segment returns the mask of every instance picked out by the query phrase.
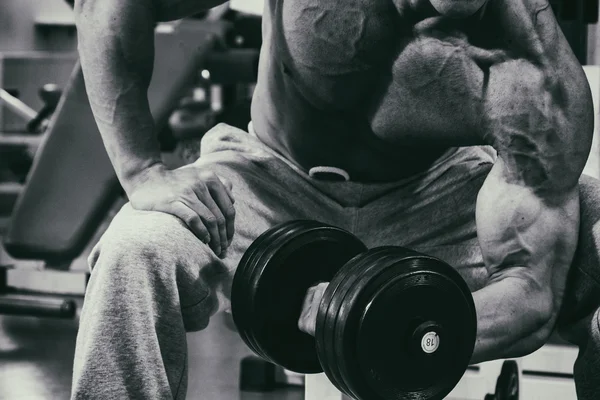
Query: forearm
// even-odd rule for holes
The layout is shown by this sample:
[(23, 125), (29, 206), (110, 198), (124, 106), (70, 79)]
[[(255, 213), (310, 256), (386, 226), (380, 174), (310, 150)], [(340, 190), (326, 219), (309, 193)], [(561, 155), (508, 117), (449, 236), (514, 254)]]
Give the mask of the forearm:
[(517, 277), (520, 273), (515, 270), (515, 277), (508, 277), (493, 283), (473, 294), (477, 315), (477, 324), (478, 328), (477, 339), (471, 362), (475, 364), (496, 359), (511, 358), (519, 357), (533, 352), (543, 344), (551, 333), (554, 320), (552, 310), (553, 299), (540, 289)]
[(594, 118), (591, 91), (582, 67), (577, 60), (556, 21), (551, 8), (546, 0), (509, 0), (504, 1), (490, 1), (488, 13), (494, 16), (505, 41), (513, 44), (510, 50), (516, 59), (490, 66), (488, 83), (484, 88), (485, 142), (494, 146), (504, 160), (506, 179), (529, 187), (542, 198), (555, 198), (576, 185), (589, 153), (593, 136)]
[(154, 124), (147, 97), (147, 91), (152, 74), (154, 55), (154, 13), (150, 1), (138, 0), (106, 0), (102, 2), (80, 0), (77, 4), (76, 10), (80, 58), (90, 103), (107, 151), (119, 179), (126, 191), (130, 188), (133, 178), (150, 166), (160, 162), (160, 151), (154, 128)]

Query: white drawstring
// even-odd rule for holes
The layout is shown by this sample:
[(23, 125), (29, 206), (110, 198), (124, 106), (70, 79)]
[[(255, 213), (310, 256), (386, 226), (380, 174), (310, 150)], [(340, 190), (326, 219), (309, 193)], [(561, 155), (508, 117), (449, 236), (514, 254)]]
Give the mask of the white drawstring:
[(321, 166), (317, 166), (319, 167), (314, 167), (309, 170), (309, 177), (318, 179), (320, 174), (330, 174), (337, 175), (341, 177), (346, 181), (350, 180), (349, 174), (344, 170), (339, 168), (333, 167)]

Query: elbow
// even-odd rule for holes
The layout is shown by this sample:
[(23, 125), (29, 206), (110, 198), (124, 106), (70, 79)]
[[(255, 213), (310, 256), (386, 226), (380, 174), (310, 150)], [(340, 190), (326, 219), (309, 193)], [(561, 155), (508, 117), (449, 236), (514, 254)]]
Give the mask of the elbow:
[(528, 321), (533, 323), (526, 327), (522, 325), (521, 329), (517, 329), (514, 331), (520, 333), (510, 341), (513, 343), (508, 347), (508, 351), (502, 355), (502, 358), (515, 358), (524, 357), (533, 353), (545, 345), (554, 331), (554, 322), (550, 316), (539, 314), (534, 316)]
[(92, 0), (76, 0), (74, 4), (74, 17), (76, 26), (80, 39), (85, 38), (85, 34), (91, 30), (103, 26), (110, 21), (110, 1)]
[(555, 317), (556, 313), (551, 313), (539, 311), (534, 317), (535, 319), (534, 328), (530, 334), (529, 337), (530, 346), (529, 353), (531, 353), (537, 350), (545, 344), (553, 333), (556, 319)]
[(99, 14), (98, 10), (101, 6), (103, 2), (98, 0), (75, 0), (73, 9), (74, 11), (75, 22), (79, 31), (87, 26), (89, 26), (90, 22), (94, 20)]
[(75, 0), (73, 7), (74, 14), (74, 18), (77, 29), (79, 30), (82, 25), (81, 23), (83, 20), (86, 14), (87, 9), (90, 7), (88, 3), (93, 3), (93, 1), (87, 0)]
[(554, 324), (548, 319), (545, 324), (541, 324), (538, 328), (534, 330), (521, 339), (520, 345), (515, 346), (520, 350), (515, 354), (510, 357), (523, 357), (533, 353), (538, 350), (547, 343), (550, 337), (554, 331)]
[(545, 344), (553, 333), (558, 314), (557, 305), (552, 292), (548, 290), (536, 290), (529, 285), (529, 301), (524, 315), (527, 315), (522, 333), (523, 341), (521, 347), (525, 355), (530, 354), (537, 350)]
[(74, 13), (75, 21), (78, 32), (96, 31), (110, 32), (111, 30), (118, 29), (121, 25), (129, 23), (132, 19), (146, 21), (154, 17), (154, 0), (75, 0), (74, 7)]

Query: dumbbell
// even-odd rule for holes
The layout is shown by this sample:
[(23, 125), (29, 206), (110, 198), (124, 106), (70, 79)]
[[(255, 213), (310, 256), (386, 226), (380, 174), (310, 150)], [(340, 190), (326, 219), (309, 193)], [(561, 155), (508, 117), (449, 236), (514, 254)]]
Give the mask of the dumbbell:
[(488, 394), (485, 398), (485, 400), (519, 400), (519, 371), (517, 363), (513, 360), (508, 360), (503, 363), (501, 371), (496, 383), (495, 394)]
[[(461, 379), (471, 358), (476, 338), (476, 315), (473, 300), (468, 287), (456, 270), (441, 260), (405, 248), (388, 246), (369, 249), (356, 237), (345, 230), (315, 221), (297, 220), (279, 225), (260, 235), (244, 253), (233, 279), (231, 296), (232, 316), (242, 340), (260, 357), (291, 371), (305, 374), (325, 372), (331, 382), (344, 394), (360, 400), (379, 400), (402, 399), (439, 400), (444, 398)], [(298, 325), (304, 298), (308, 289), (321, 282), (330, 282), (318, 307), (315, 338), (300, 331)]]

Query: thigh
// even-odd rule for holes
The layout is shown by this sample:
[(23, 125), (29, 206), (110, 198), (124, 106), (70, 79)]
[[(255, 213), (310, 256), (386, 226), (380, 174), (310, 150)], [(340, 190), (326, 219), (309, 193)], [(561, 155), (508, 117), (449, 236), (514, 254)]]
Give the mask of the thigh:
[(115, 218), (93, 253), (90, 262), (94, 266), (102, 251), (105, 259), (110, 253), (112, 259), (133, 256), (137, 259), (160, 260), (161, 264), (175, 265), (182, 310), (203, 304), (222, 311), (229, 308), (230, 289), (232, 277), (243, 254), (251, 243), (266, 230), (280, 223), (294, 219), (314, 219), (329, 223), (344, 208), (322, 200), (323, 195), (304, 178), (257, 139), (242, 130), (221, 124), (206, 134), (202, 142), (202, 155), (193, 165), (194, 168), (209, 169), (231, 182), (236, 211), (234, 239), (224, 255), (217, 257), (210, 248), (197, 239), (176, 217), (158, 212), (137, 211), (126, 205)]

